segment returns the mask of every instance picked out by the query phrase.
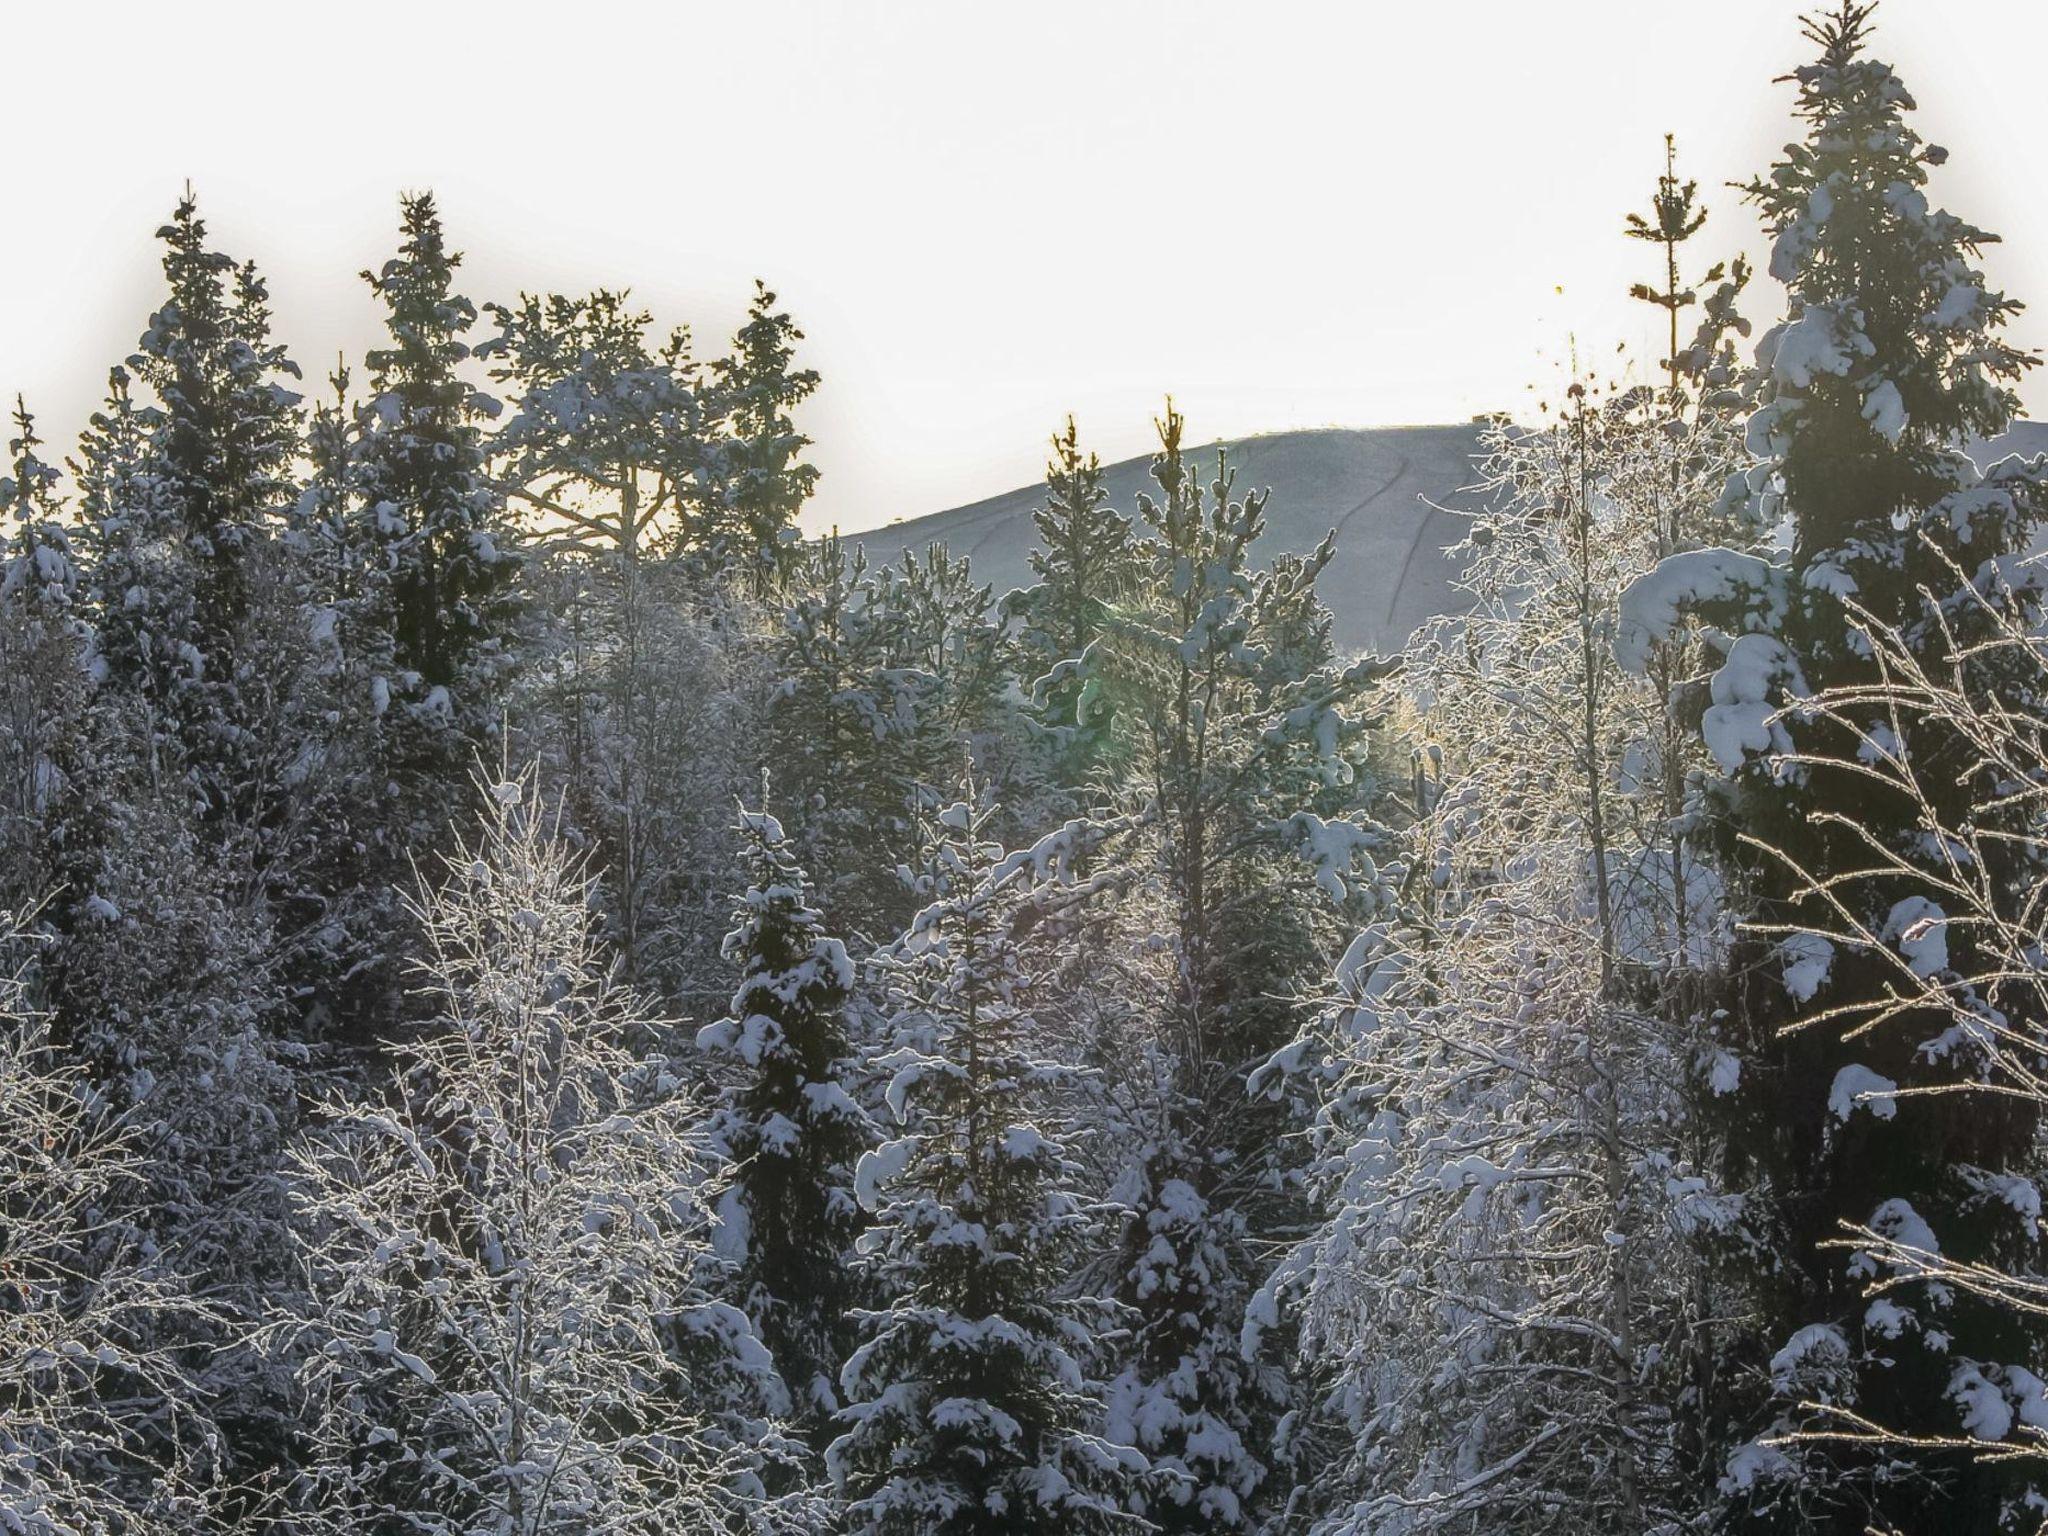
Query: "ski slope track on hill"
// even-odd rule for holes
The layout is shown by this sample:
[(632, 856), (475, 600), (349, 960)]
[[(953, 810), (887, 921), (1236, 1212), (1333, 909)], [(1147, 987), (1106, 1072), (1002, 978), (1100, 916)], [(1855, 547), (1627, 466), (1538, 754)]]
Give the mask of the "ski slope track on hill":
[[(1469, 424), (1291, 431), (1224, 442), (1237, 475), (1234, 491), (1268, 490), (1266, 530), (1255, 551), (1260, 558), (1310, 551), (1332, 528), (1337, 532), (1337, 553), (1319, 581), (1319, 592), (1334, 614), (1334, 637), (1341, 653), (1392, 653), (1424, 621), (1461, 608), (1456, 562), (1447, 551), (1465, 536), (1466, 514), (1479, 508), (1478, 425)], [(1043, 486), (1030, 486), (957, 508), (850, 535), (877, 565), (940, 542), (970, 559), (974, 573), (997, 596), (1035, 580), (1028, 559), (1037, 542), (1031, 511), (1043, 503)], [(1148, 457), (1108, 466), (1104, 481), (1112, 505), (1131, 515), (1139, 492), (1151, 488)], [(2013, 453), (2048, 453), (2048, 423), (2021, 423), (1991, 444), (1972, 450), (1981, 465)], [(1218, 443), (1191, 452), (1190, 464), (1211, 475)]]

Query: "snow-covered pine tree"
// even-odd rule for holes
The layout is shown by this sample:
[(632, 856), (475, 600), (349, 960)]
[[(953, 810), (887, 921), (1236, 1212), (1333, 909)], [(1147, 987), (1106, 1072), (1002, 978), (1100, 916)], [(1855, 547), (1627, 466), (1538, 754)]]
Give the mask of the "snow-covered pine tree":
[(651, 986), (723, 991), (716, 950), (721, 930), (707, 913), (725, 898), (708, 874), (727, 866), (733, 851), (726, 797), (742, 790), (757, 694), (762, 618), (732, 582), (679, 557), (701, 491), (711, 425), (686, 327), (654, 340), (651, 317), (622, 291), (600, 290), (585, 297), (523, 295), (515, 306), (490, 306), (500, 333), (478, 348), (513, 395), (510, 417), (493, 439), (493, 468), (504, 494), (529, 509), (534, 523), (532, 589), (550, 627), (519, 712), (561, 770), (572, 817), (602, 844), (605, 906), (629, 976)]
[(1114, 1193), (1129, 1213), (1119, 1251), (1120, 1295), (1139, 1322), (1111, 1395), (1113, 1432), (1142, 1449), (1164, 1473), (1146, 1513), (1167, 1530), (1241, 1530), (1257, 1526), (1273, 1427), (1284, 1410), (1286, 1383), (1277, 1365), (1246, 1358), (1239, 1345), (1244, 1312), (1267, 1268), (1262, 1239), (1287, 1221), (1286, 1110), (1246, 1094), (1247, 1075), (1292, 1033), (1290, 997), (1311, 985), (1336, 957), (1340, 908), (1327, 895), (1373, 884), (1374, 828), (1346, 817), (1367, 791), (1358, 700), (1376, 665), (1331, 666), (1326, 627), (1312, 623), (1313, 584), (1334, 546), (1255, 570), (1249, 553), (1263, 526), (1263, 495), (1234, 493), (1234, 474), (1222, 460), (1206, 492), (1182, 449), (1183, 418), (1168, 405), (1153, 471), (1159, 494), (1140, 498), (1144, 540), (1133, 599), (1110, 614), (1098, 648), (1111, 683), (1135, 702), (1124, 717), (1149, 830), (1135, 855), (1165, 911), (1158, 941), (1173, 956), (1174, 978), (1155, 1015), (1162, 1083)]
[(792, 1392), (798, 1423), (821, 1430), (838, 1408), (837, 1376), (853, 1345), (851, 1309), (862, 1297), (847, 1268), (861, 1220), (852, 1192), (853, 1164), (877, 1140), (873, 1125), (853, 1094), (855, 1071), (846, 1020), (855, 982), (853, 965), (840, 941), (827, 935), (780, 823), (763, 809), (739, 815), (751, 870), (723, 951), (743, 972), (726, 1016), (698, 1031), (697, 1046), (718, 1058), (726, 1088), (711, 1134), (734, 1164), (733, 1180), (720, 1206), (719, 1246), (734, 1263), (742, 1301)]
[(624, 291), (599, 290), (584, 297), (522, 294), (516, 306), (487, 306), (500, 333), (477, 348), (477, 356), (493, 361), (492, 377), (510, 387), (514, 409), (493, 443), (503, 489), (548, 519), (558, 520), (562, 536), (580, 548), (605, 551), (630, 564), (650, 550), (672, 552), (707, 453), (702, 403), (688, 329), (678, 326), (658, 345), (650, 344), (651, 314), (635, 308)]
[(1113, 708), (1092, 648), (1104, 630), (1104, 610), (1126, 597), (1135, 575), (1136, 548), (1129, 519), (1109, 505), (1099, 458), (1081, 451), (1075, 421), (1069, 417), (1064, 431), (1052, 437), (1053, 456), (1046, 468), (1046, 501), (1032, 513), (1040, 544), (1029, 556), (1038, 583), (1004, 595), (1003, 616), (1014, 625), (1019, 680), (1029, 691), (1039, 718), (1052, 735), (1051, 770), (1061, 785), (1099, 801), (1106, 797), (1094, 783), (1110, 740)]
[(389, 1094), (366, 1104), (336, 1103), (327, 1126), (303, 1145), (293, 1178), (310, 1310), (278, 1325), (299, 1359), (309, 1428), (296, 1528), (345, 1532), (392, 1529), (439, 1533), (773, 1529), (761, 1473), (787, 1451), (770, 1410), (783, 1396), (770, 1359), (743, 1313), (715, 1299), (730, 1281), (711, 1244), (724, 1173), (707, 1140), (707, 1115), (667, 1053), (666, 1031), (635, 996), (614, 985), (592, 930), (589, 884), (530, 772), (484, 788), (481, 835), (448, 857), (444, 878), (417, 900), (426, 949), (419, 969), (440, 1017), (397, 1048)]
[(735, 335), (731, 352), (710, 365), (706, 406), (718, 429), (705, 462), (688, 539), (698, 558), (712, 567), (740, 572), (759, 599), (776, 592), (795, 558), (796, 518), (815, 486), (819, 472), (800, 458), (811, 441), (797, 430), (791, 413), (814, 393), (820, 380), (815, 370), (792, 368), (796, 345), (804, 337), (788, 314), (777, 309), (777, 295), (758, 280), (746, 322)]
[[(1991, 236), (1928, 203), (1928, 172), (1947, 158), (1908, 124), (1912, 98), (1891, 68), (1868, 55), (1871, 6), (1848, 0), (1806, 26), (1819, 56), (1793, 73), (1805, 134), (1751, 191), (1774, 236), (1770, 271), (1790, 288), (1790, 317), (1760, 342), (1764, 402), (1749, 422), (1749, 487), (1763, 523), (1779, 522), (1787, 547), (1763, 556), (1718, 548), (1678, 553), (1629, 590), (1617, 650), (1635, 666), (1688, 614), (1710, 624), (1719, 654), (1702, 729), (1725, 780), (1716, 791), (1721, 853), (1737, 913), (1749, 926), (1730, 999), (1741, 1075), (1728, 1130), (1730, 1178), (1779, 1232), (1776, 1265), (1755, 1278), (1763, 1326), (1746, 1346), (1757, 1398), (1724, 1429), (1727, 1490), (1742, 1516), (1765, 1528), (1861, 1530), (1874, 1521), (1911, 1529), (1935, 1521), (1990, 1530), (2024, 1482), (2010, 1467), (1908, 1465), (1882, 1451), (1764, 1443), (1797, 1423), (1802, 1399), (1849, 1409), (1908, 1432), (1954, 1432), (1964, 1420), (1963, 1386), (1982, 1362), (2023, 1363), (2032, 1352), (2008, 1317), (1935, 1283), (1900, 1288), (1880, 1314), (1867, 1307), (1854, 1260), (1820, 1246), (1848, 1225), (1912, 1225), (1953, 1257), (1992, 1263), (2026, 1249), (2031, 1224), (1986, 1190), (2025, 1173), (2039, 1126), (2031, 1103), (1912, 1094), (1914, 1087), (1977, 1072), (1983, 1049), (1944, 1012), (1904, 1010), (1850, 1039), (1828, 1028), (1785, 1029), (1795, 1018), (1867, 1005), (1890, 984), (1886, 957), (1830, 944), (1813, 931), (1834, 923), (1808, 885), (1870, 870), (1875, 849), (1934, 870), (1951, 857), (1916, 816), (1834, 765), (1857, 760), (1834, 721), (1802, 718), (1800, 698), (1876, 678), (1872, 639), (1848, 599), (1930, 662), (1973, 639), (2001, 609), (2031, 621), (2040, 610), (2039, 571), (2021, 564), (2043, 513), (2041, 467), (2010, 461), (1979, 474), (1965, 450), (2005, 429), (2017, 405), (2012, 384), (2035, 360), (2001, 335), (2018, 304), (1991, 288), (1974, 261)], [(1977, 974), (1973, 936), (1942, 921), (1910, 879), (1857, 880), (1858, 920), (1931, 973)], [(1994, 649), (1964, 665), (1965, 685), (1989, 707), (2039, 715), (2039, 681)], [(1892, 721), (1875, 705), (1865, 728), (1874, 750), (1932, 763), (1959, 749), (1940, 721)], [(1989, 877), (2002, 886), (2039, 880), (2032, 854), (2013, 844)], [(1934, 797), (1943, 817), (1959, 815), (1972, 784), (1957, 772)]]
[(1029, 1003), (1034, 973), (1020, 943), (1044, 888), (1055, 891), (1072, 849), (1007, 855), (987, 838), (993, 807), (969, 785), (969, 798), (942, 811), (922, 881), (930, 900), (883, 962), (893, 1040), (873, 1065), (889, 1077), (885, 1098), (903, 1133), (861, 1157), (856, 1190), (873, 1223), (858, 1244), (871, 1282), (888, 1301), (860, 1317), (865, 1339), (841, 1372), (846, 1430), (827, 1453), (847, 1529), (868, 1536), (1009, 1536), (1145, 1528), (1124, 1504), (1145, 1460), (1101, 1437), (1105, 1405), (1086, 1365), (1115, 1309), (1068, 1291), (1073, 1265), (1092, 1237), (1096, 1216), (1078, 1191), (1052, 1095), (1069, 1070), (1036, 1054)]

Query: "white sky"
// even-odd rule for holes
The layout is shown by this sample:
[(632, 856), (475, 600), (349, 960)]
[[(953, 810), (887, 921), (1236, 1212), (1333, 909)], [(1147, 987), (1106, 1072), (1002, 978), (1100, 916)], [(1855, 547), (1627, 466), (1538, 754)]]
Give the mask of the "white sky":
[[(576, 3), (0, 3), (11, 227), (0, 241), (0, 389), (26, 391), (48, 438), (68, 444), (159, 291), (152, 234), (189, 176), (219, 245), (267, 271), (282, 334), (311, 379), (374, 338), (375, 308), (356, 273), (392, 249), (399, 188), (436, 190), (478, 301), (524, 289), (627, 285), (662, 320), (690, 320), (705, 352), (731, 332), (757, 272), (783, 293), (826, 384), (804, 419), (824, 479), (808, 523), (858, 528), (996, 493), (1038, 476), (1046, 436), (1069, 409), (1106, 460), (1143, 451), (1161, 395), (1172, 391), (1202, 438), (1294, 427), (1446, 421), (1524, 401), (1530, 381), (1547, 385), (1572, 333), (1589, 359), (1654, 339), (1655, 313), (1623, 297), (1653, 251), (1618, 236), (1624, 212), (1647, 204), (1668, 128), (1715, 212), (1697, 249), (1757, 248), (1752, 214), (1720, 183), (1757, 171), (1788, 134), (1789, 89), (1770, 80), (1806, 57), (1790, 0), (1650, 0), (1178, 3)], [(1878, 41), (1920, 99), (1920, 127), (1955, 155), (1935, 190), (1949, 206), (2008, 237), (1990, 259), (1995, 278), (2048, 307), (2048, 100), (2028, 82), (2048, 40), (2048, 6), (2033, 0), (1886, 0)], [(2021, 342), (2048, 343), (2047, 308), (2022, 318)]]

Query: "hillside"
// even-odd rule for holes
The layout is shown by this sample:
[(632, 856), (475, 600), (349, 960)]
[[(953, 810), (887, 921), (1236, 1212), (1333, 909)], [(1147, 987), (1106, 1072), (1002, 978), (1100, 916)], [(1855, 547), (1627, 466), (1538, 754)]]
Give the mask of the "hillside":
[[(1394, 649), (1422, 621), (1454, 606), (1453, 565), (1443, 551), (1462, 537), (1463, 524), (1455, 509), (1472, 505), (1478, 428), (1464, 425), (1292, 431), (1227, 442), (1239, 489), (1270, 490), (1261, 555), (1309, 550), (1332, 528), (1338, 530), (1338, 553), (1320, 581), (1320, 592), (1334, 610), (1336, 642), (1345, 651)], [(1043, 488), (1032, 485), (972, 504), (861, 533), (871, 560), (879, 562), (939, 541), (970, 557), (975, 573), (999, 595), (1034, 579), (1027, 560), (1036, 540), (1030, 512), (1043, 501)], [(1129, 512), (1150, 482), (1146, 457), (1109, 466), (1104, 480), (1113, 505)], [(1205, 466), (1213, 463), (1213, 442), (1192, 455)]]

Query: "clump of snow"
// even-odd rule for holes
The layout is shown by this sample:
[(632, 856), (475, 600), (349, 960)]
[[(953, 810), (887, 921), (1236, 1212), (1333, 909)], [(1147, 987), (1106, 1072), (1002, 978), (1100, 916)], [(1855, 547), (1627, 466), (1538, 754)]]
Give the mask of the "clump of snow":
[[(1924, 1272), (1940, 1254), (1939, 1243), (1932, 1229), (1908, 1201), (1897, 1197), (1881, 1202), (1868, 1224), (1871, 1231), (1895, 1248), (1884, 1261), (1897, 1273)], [(1853, 1254), (1847, 1267), (1851, 1278), (1864, 1279), (1874, 1278), (1879, 1273), (1879, 1260), (1866, 1249)]]
[(1783, 959), (1782, 982), (1789, 996), (1797, 1003), (1809, 1003), (1829, 978), (1835, 954), (1834, 945), (1818, 934), (1794, 933), (1782, 941), (1778, 948)]
[(1779, 689), (1798, 696), (1806, 691), (1796, 660), (1782, 643), (1766, 634), (1739, 635), (1710, 681), (1711, 706), (1702, 714), (1702, 736), (1723, 773), (1736, 773), (1752, 754), (1789, 751), (1791, 745), (1770, 695)]
[(1891, 380), (1880, 380), (1865, 392), (1861, 415), (1875, 430), (1889, 441), (1897, 443), (1909, 419), (1898, 387)]
[(1992, 1381), (1975, 1365), (1965, 1362), (1956, 1367), (1946, 1394), (1958, 1404), (1963, 1428), (1974, 1439), (1986, 1441), (2003, 1440), (2011, 1431), (2014, 1418), (2013, 1408), (2002, 1389)]
[(1810, 304), (1798, 318), (1773, 328), (1758, 342), (1757, 361), (1778, 383), (1800, 391), (1808, 388), (1819, 375), (1845, 376), (1859, 359), (1874, 355), (1875, 344), (1831, 305)]
[(1761, 557), (1723, 548), (1685, 551), (1668, 557), (1626, 586), (1620, 598), (1614, 653), (1621, 668), (1635, 675), (1645, 675), (1653, 647), (1670, 639), (1682, 615), (1699, 604), (1727, 602), (1741, 597), (1749, 602), (1759, 620), (1768, 625), (1782, 617), (1785, 606), (1784, 571)]
[(1892, 1340), (1901, 1337), (1914, 1321), (1912, 1314), (1890, 1299), (1881, 1297), (1872, 1302), (1865, 1311), (1864, 1322), (1866, 1330), (1879, 1337)]
[(1773, 1383), (1782, 1391), (1790, 1389), (1797, 1374), (1811, 1367), (1835, 1367), (1847, 1362), (1850, 1353), (1847, 1341), (1840, 1328), (1830, 1323), (1816, 1323), (1800, 1328), (1771, 1359), (1769, 1367)]
[(1829, 1109), (1838, 1119), (1846, 1122), (1857, 1107), (1865, 1107), (1880, 1121), (1895, 1118), (1897, 1083), (1861, 1064), (1849, 1064), (1840, 1069), (1832, 1084), (1828, 1101)]
[(1948, 968), (1947, 925), (1944, 911), (1928, 898), (1913, 895), (1898, 902), (1889, 913), (1882, 936), (1894, 944), (1915, 976), (1931, 977)]
[(1760, 1482), (1777, 1480), (1791, 1475), (1795, 1469), (1790, 1459), (1778, 1448), (1758, 1442), (1748, 1442), (1732, 1453), (1719, 1483), (1720, 1490), (1725, 1494), (1737, 1494), (1750, 1489)]
[(883, 1187), (901, 1176), (918, 1145), (918, 1138), (910, 1137), (886, 1142), (862, 1155), (855, 1169), (854, 1190), (857, 1201), (864, 1210), (872, 1211), (879, 1210), (885, 1199)]

